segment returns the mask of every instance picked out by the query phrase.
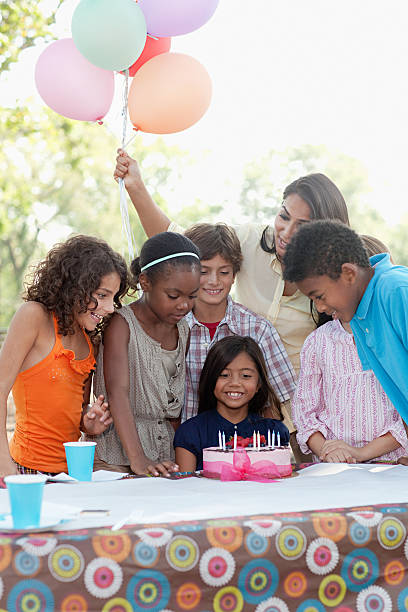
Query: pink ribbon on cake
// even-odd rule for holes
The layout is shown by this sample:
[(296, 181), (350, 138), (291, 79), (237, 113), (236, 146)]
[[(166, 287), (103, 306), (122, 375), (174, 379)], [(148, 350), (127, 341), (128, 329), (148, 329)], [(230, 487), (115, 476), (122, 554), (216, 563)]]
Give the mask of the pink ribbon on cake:
[(245, 449), (238, 449), (233, 453), (233, 466), (227, 464), (222, 466), (220, 477), (222, 481), (238, 481), (243, 480), (259, 482), (277, 482), (270, 477), (281, 477), (277, 467), (273, 462), (267, 461), (261, 461), (255, 462), (252, 466), (248, 455)]

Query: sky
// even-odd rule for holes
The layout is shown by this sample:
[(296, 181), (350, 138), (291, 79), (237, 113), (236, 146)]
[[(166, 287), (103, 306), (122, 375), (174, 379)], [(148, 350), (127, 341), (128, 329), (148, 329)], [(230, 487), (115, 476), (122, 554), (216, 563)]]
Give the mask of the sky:
[[(194, 168), (186, 169), (185, 178), (174, 193), (174, 201), (187, 201), (195, 196), (209, 203), (227, 200), (225, 215), (232, 211), (240, 187), (243, 165), (271, 150), (306, 144), (321, 145), (359, 159), (367, 170), (370, 187), (367, 204), (378, 209), (389, 224), (395, 224), (407, 210), (405, 188), (407, 150), (408, 71), (406, 67), (408, 56), (408, 4), (403, 0), (336, 0), (220, 0), (217, 10), (206, 25), (192, 33), (172, 39), (172, 50), (192, 55), (205, 66), (212, 79), (213, 95), (209, 110), (197, 124), (184, 132), (163, 137), (169, 145), (177, 144), (201, 161)], [(39, 46), (22, 54), (21, 60), (0, 82), (0, 98), (3, 104), (13, 105), (16, 100), (33, 99), (33, 104), (43, 104), (35, 89), (33, 76), (36, 59), (45, 46)], [(66, 0), (59, 11), (56, 32), (59, 38), (70, 36), (71, 16), (79, 0)], [(118, 76), (114, 104), (105, 122), (120, 137), (117, 118), (120, 114), (123, 77)], [(149, 135), (140, 135), (146, 144), (156, 137)], [(52, 0), (45, 0), (42, 4), (45, 8), (52, 5)]]

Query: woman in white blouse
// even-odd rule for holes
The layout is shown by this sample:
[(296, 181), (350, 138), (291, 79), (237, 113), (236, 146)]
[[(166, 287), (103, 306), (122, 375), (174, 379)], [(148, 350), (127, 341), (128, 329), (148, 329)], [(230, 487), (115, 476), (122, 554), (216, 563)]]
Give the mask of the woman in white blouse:
[[(273, 226), (268, 226), (252, 223), (234, 227), (240, 240), (243, 257), (243, 262), (236, 278), (236, 299), (245, 306), (270, 320), (279, 333), (297, 374), (300, 366), (299, 355), (305, 339), (316, 327), (309, 300), (296, 289), (295, 285), (284, 281), (281, 262), (287, 245), (300, 225), (312, 219), (338, 219), (349, 226), (347, 206), (341, 193), (334, 183), (325, 175), (317, 173), (302, 177), (291, 183), (284, 191), (282, 204)], [(144, 184), (136, 161), (123, 151), (119, 150), (114, 175), (115, 179), (123, 178), (126, 188), (146, 233), (149, 237), (159, 232), (168, 230), (182, 232), (183, 228), (172, 222), (151, 198)], [(296, 432), (289, 414), (285, 414), (285, 422), (291, 433), (291, 444)], [(295, 440), (292, 446), (297, 460), (302, 460), (301, 453), (295, 450)]]

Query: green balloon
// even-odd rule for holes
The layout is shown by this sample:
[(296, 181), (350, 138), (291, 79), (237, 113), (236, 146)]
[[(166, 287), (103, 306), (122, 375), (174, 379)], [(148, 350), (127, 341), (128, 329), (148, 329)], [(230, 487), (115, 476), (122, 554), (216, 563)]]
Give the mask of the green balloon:
[(94, 65), (107, 70), (116, 71), (126, 70), (138, 59), (144, 49), (147, 33), (144, 15), (134, 0), (81, 0), (73, 15), (72, 22), (72, 35), (75, 45), (81, 54)]

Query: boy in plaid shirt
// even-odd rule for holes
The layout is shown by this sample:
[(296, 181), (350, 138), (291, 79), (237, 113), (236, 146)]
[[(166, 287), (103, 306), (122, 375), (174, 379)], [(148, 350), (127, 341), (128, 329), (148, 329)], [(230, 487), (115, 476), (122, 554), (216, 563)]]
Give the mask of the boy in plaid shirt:
[(236, 274), (240, 269), (242, 258), (240, 243), (234, 229), (222, 223), (213, 224), (201, 223), (193, 226), (183, 233), (197, 245), (201, 253), (201, 278), (199, 292), (193, 310), (186, 317), (191, 332), (189, 349), (187, 357), (186, 386), (182, 422), (198, 414), (198, 388), (200, 376), (208, 351), (213, 344), (222, 338), (234, 335), (249, 336), (255, 340), (262, 350), (267, 368), (269, 380), (281, 403), (289, 402), (296, 386), (294, 371), (278, 333), (269, 321), (238, 303), (234, 302), (229, 295)]

